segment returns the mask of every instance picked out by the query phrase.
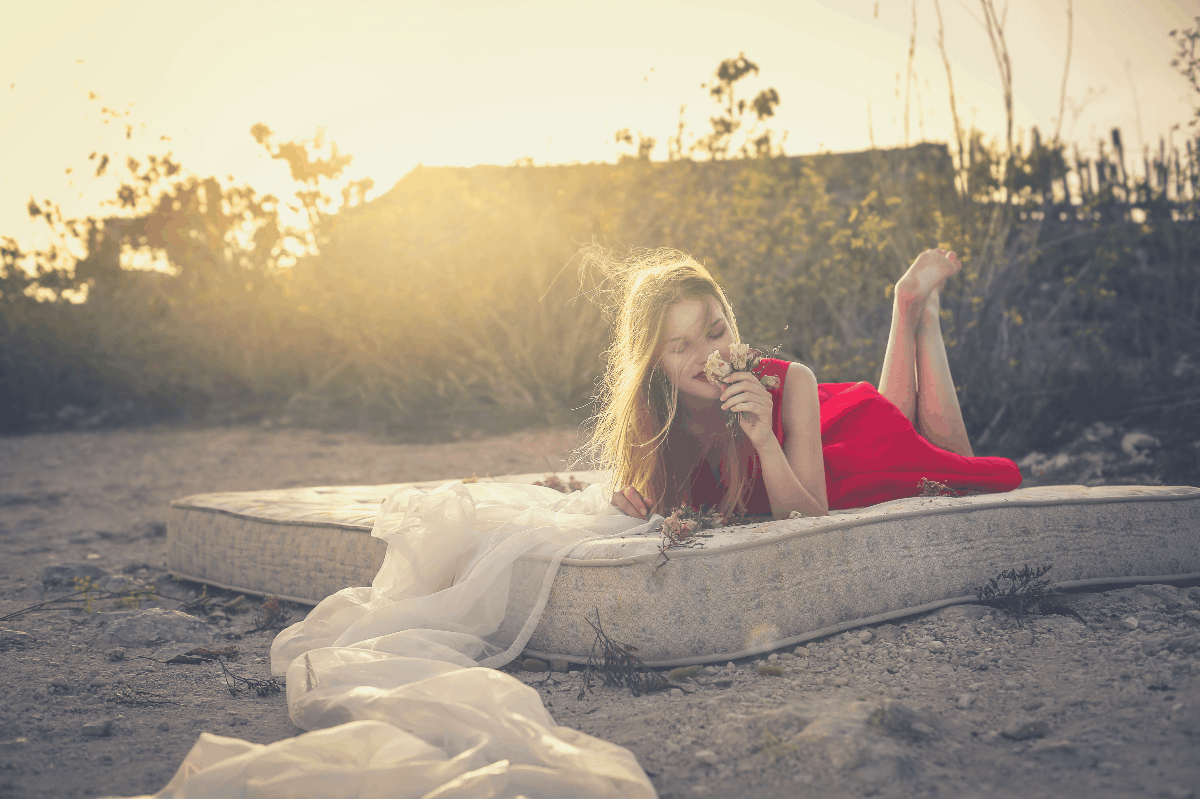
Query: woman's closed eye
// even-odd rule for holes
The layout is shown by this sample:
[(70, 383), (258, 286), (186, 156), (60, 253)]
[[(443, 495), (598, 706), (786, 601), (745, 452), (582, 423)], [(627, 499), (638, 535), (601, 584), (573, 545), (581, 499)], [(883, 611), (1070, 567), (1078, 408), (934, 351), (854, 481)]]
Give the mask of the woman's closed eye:
[[(706, 337), (710, 340), (716, 340), (722, 338), (724, 334), (724, 330), (716, 333), (711, 333)], [(678, 347), (674, 352), (674, 354), (681, 355), (686, 353), (688, 349), (688, 345), (684, 344)]]

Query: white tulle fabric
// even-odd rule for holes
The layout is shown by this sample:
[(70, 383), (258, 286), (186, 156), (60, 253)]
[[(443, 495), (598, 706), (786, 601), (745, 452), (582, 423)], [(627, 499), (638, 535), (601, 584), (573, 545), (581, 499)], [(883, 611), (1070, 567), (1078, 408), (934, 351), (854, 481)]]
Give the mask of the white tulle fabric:
[[(624, 515), (609, 503), (610, 490), (600, 483), (566, 497), (550, 488), (503, 483), (447, 484), (433, 491), (400, 488), (383, 502), (372, 534), (388, 542), (386, 559), (371, 586), (339, 590), (278, 636), (272, 647), (272, 673), (286, 676), (288, 706), (293, 723), (309, 732), (267, 746), (203, 733), (169, 784), (154, 796), (181, 799), (244, 797), (401, 797), (481, 799), (496, 797), (654, 797), (656, 792), (629, 750), (556, 724), (533, 689), (495, 668), (517, 657), (536, 627), (561, 559), (579, 542), (593, 538), (649, 532), (662, 517), (644, 522)], [(529, 583), (509, 592), (514, 561), (528, 553), (539, 566)]]

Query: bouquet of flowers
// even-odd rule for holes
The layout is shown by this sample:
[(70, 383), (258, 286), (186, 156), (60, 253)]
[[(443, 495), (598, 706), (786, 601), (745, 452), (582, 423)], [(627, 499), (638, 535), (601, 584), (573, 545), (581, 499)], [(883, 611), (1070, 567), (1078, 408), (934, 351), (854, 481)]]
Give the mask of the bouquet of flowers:
[[(734, 372), (748, 371), (754, 374), (767, 389), (778, 389), (782, 383), (777, 376), (760, 374), (762, 358), (766, 357), (764, 353), (743, 343), (730, 344), (730, 362), (723, 361), (717, 349), (709, 356), (704, 367), (704, 372), (709, 382), (715, 385), (727, 385), (726, 378)], [(740, 433), (740, 412), (725, 411), (727, 427), (735, 436)]]

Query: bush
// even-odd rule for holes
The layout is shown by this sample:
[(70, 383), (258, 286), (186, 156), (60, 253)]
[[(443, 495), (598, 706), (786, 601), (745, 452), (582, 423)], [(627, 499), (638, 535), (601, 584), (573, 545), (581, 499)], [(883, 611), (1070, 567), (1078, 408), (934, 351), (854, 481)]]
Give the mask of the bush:
[[(351, 182), (337, 214), (322, 187), (350, 162), (319, 139), (275, 146), (265, 126), (252, 131), (262, 147), (291, 166), (309, 225), (295, 230), (279, 222), (276, 199), (244, 187), (188, 175), (168, 157), (127, 161), (113, 216), (65, 221), (53, 206), (29, 205), (65, 243), (56, 250), (27, 254), (5, 239), (0, 270), (0, 431), (17, 432), (86, 420), (96, 424), (165, 417), (228, 423), (284, 413), (321, 426), (359, 425), (436, 435), (465, 426), (496, 432), (518, 425), (584, 420), (609, 333), (571, 266), (581, 245), (669, 246), (691, 253), (711, 268), (733, 301), (744, 338), (766, 350), (776, 345), (811, 366), (821, 382), (877, 380), (887, 338), (893, 284), (920, 250), (943, 244), (958, 250), (965, 269), (943, 289), (943, 329), (965, 419), (978, 453), (1017, 457), (1101, 418), (1183, 431), (1200, 429), (1195, 352), (1200, 352), (1200, 225), (1195, 224), (1200, 145), (1147, 158), (1141, 179), (1129, 178), (1117, 130), (1111, 150), (1090, 161), (1033, 135), (1027, 155), (1018, 146), (1010, 159), (974, 131), (967, 162), (955, 165), (945, 145), (926, 144), (889, 151), (790, 157), (740, 119), (731, 86), (755, 65), (742, 58), (719, 84), (727, 120), (688, 148), (680, 131), (669, 162), (649, 162), (650, 146), (614, 164), (416, 169), (379, 199), (361, 202), (369, 181)], [(130, 253), (159, 259), (166, 269), (145, 272), (126, 267)], [(727, 132), (741, 129), (750, 137), (739, 148)], [(1195, 469), (1194, 460), (1180, 456), (1178, 470)], [(779, 101), (770, 91), (757, 114)]]

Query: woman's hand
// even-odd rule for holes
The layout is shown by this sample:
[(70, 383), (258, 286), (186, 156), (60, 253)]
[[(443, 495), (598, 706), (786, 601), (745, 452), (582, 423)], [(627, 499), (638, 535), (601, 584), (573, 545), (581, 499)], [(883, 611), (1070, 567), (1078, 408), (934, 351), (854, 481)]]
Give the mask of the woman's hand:
[(648, 516), (649, 504), (633, 486), (626, 486), (613, 494), (611, 504), (630, 516), (645, 520)]
[(774, 400), (772, 396), (755, 375), (749, 372), (735, 372), (727, 377), (725, 381), (726, 385), (721, 395), (721, 409), (740, 413), (740, 428), (757, 450), (774, 438), (772, 426)]

